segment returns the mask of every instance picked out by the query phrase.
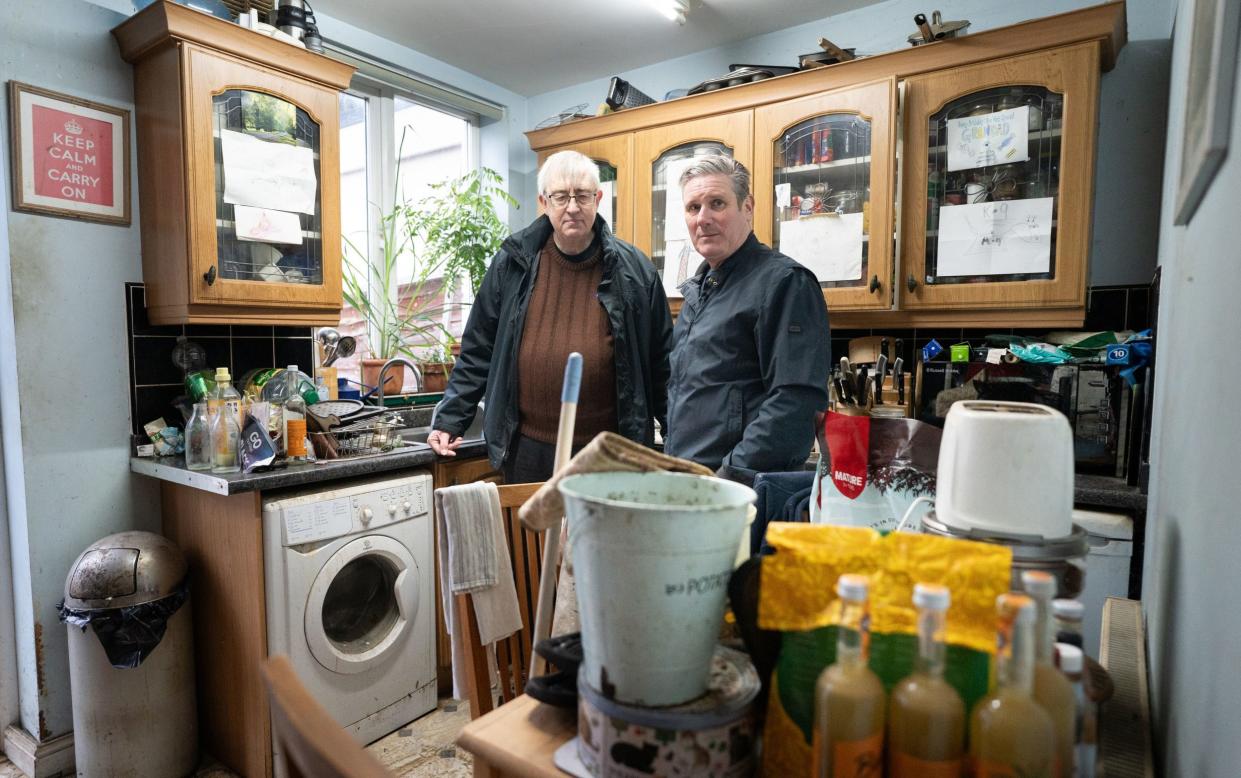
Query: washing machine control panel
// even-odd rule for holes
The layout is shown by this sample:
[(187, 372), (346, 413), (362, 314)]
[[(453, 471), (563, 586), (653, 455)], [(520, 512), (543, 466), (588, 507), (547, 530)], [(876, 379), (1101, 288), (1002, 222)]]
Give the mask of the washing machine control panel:
[(425, 482), (406, 482), (397, 484), (375, 491), (357, 495), (352, 498), (353, 513), (356, 521), (360, 523), (362, 527), (373, 528), (423, 515), (428, 511), (429, 499)]

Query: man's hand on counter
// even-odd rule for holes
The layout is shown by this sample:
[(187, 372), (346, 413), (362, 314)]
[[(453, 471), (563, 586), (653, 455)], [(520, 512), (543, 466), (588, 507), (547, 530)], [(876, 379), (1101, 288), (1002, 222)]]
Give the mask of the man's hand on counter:
[(434, 430), (427, 436), (427, 442), (436, 454), (443, 456), (456, 456), (456, 449), (462, 444), (463, 438), (459, 436), (451, 439), (448, 433), (440, 430)]

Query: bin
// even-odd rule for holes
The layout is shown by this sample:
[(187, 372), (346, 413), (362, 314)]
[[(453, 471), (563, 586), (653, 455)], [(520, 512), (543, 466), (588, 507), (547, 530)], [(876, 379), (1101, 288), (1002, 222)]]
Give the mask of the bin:
[(184, 776), (194, 773), (198, 759), (191, 616), (187, 584), (187, 566), (181, 551), (169, 540), (153, 533), (135, 531), (110, 535), (87, 547), (70, 569), (60, 610), (61, 620), (67, 623), (76, 766), (78, 776)]
[(1078, 597), (1085, 608), (1082, 629), (1083, 649), (1088, 656), (1099, 656), (1103, 606), (1108, 597), (1129, 597), (1130, 572), (1133, 550), (1133, 519), (1126, 515), (1074, 509), (1074, 520), (1088, 532), (1089, 548), (1085, 589)]

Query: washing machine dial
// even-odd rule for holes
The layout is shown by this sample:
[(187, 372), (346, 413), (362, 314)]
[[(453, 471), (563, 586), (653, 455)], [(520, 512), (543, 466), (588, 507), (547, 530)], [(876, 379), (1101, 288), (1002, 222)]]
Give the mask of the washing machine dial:
[(388, 512), (390, 516), (395, 517), (397, 513), (397, 506), (394, 502), (393, 504), (388, 505)]
[(366, 507), (361, 510), (361, 520), (364, 525), (369, 525), (373, 517), (373, 513), (372, 508)]
[(404, 513), (407, 514), (411, 513), (412, 507), (411, 503), (407, 499), (403, 504)]

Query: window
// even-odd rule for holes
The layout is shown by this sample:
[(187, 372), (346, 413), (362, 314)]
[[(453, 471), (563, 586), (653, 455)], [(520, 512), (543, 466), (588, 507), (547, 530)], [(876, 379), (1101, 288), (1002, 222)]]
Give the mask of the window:
[[(383, 248), (376, 240), (381, 214), (390, 213), (396, 201), (415, 204), (432, 192), (431, 185), (460, 176), (477, 164), (477, 118), (431, 105), (414, 94), (366, 79), (355, 78), (354, 86), (340, 96), (341, 226), (346, 245), (343, 272), (368, 286), (372, 297), (382, 293), (374, 279), (360, 279), (363, 258), (374, 268), (382, 267)], [(421, 247), (416, 245), (397, 263), (388, 295), (403, 313), (415, 305), (434, 314), (436, 320), (456, 338), (462, 334), (471, 296), (467, 285), (457, 284), (461, 288), (443, 289), (435, 275), (417, 291), (419, 295), (415, 300), (416, 257), (421, 257)], [(336, 362), (338, 376), (360, 382), (360, 359), (370, 353), (369, 343), (376, 333), (369, 331), (365, 317), (346, 303), (341, 315), (340, 333), (357, 338), (356, 355)], [(414, 339), (410, 344), (416, 353), (430, 348), (430, 342)]]

